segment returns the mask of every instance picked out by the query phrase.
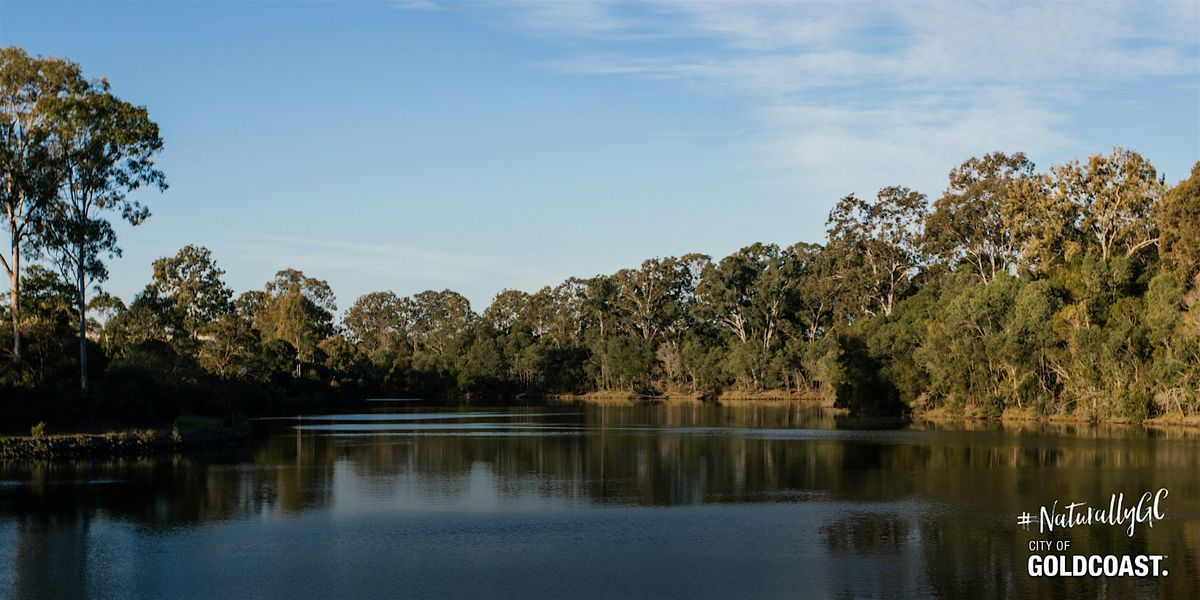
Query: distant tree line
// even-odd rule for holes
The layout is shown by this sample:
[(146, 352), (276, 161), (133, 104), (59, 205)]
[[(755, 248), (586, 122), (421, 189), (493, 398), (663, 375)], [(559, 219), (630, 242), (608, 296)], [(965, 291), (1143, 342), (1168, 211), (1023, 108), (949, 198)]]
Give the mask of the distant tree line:
[(234, 296), (209, 250), (191, 245), (154, 262), (152, 281), (128, 303), (94, 290), (106, 273), (102, 259), (119, 254), (109, 218), (143, 221), (147, 210), (125, 197), (135, 187), (166, 185), (152, 158), (163, 145), (145, 110), (112, 97), (104, 81), (85, 81), (74, 64), (9, 48), (0, 53), (5, 228), (13, 241), (4, 262), (13, 290), (3, 309), (11, 350), (0, 378), (9, 414), (34, 415), (52, 410), (166, 418), (183, 411), (256, 412), (284, 403), (376, 394), (488, 398), (608, 392), (650, 395), (744, 393), (823, 394), (856, 413), (902, 413), (914, 408), (995, 415), (1007, 409), (1105, 419), (1194, 414), (1200, 409), (1200, 162), (1188, 178), (1171, 188), (1144, 157), (1123, 148), (1040, 171), (1021, 153), (994, 153), (968, 160), (950, 172), (946, 191), (934, 200), (905, 187), (886, 187), (870, 198), (846, 195), (830, 210), (825, 243), (753, 244), (721, 259), (698, 254), (650, 259), (638, 266), (527, 292), (505, 289), (480, 314), (456, 291), (427, 291), (404, 297), (386, 290), (361, 296), (340, 316), (329, 284), (292, 269), (282, 270), (261, 289)]

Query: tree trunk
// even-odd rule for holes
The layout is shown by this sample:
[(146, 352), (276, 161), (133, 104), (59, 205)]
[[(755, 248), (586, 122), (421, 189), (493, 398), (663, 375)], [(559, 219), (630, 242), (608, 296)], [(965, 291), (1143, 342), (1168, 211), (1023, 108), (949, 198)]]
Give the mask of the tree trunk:
[[(0, 257), (0, 261), (8, 271), (10, 282), (10, 297), (11, 301), (10, 312), (13, 328), (13, 365), (19, 365), (21, 360), (20, 310), (19, 302), (20, 269), (20, 244), (21, 238), (16, 206), (23, 202), (23, 198), (17, 198), (18, 204), (10, 205), (6, 212), (7, 224), (11, 234), (11, 250), (12, 262), (11, 266)], [(6, 192), (11, 199), (16, 195), (12, 177), (6, 177)]]
[(78, 258), (76, 287), (79, 315), (80, 362), (81, 390), (84, 395), (88, 394), (89, 388), (87, 338), (86, 305), (86, 289), (83, 262), (83, 248), (81, 244), (78, 248)]
[(20, 274), (20, 264), (19, 243), (15, 238), (12, 244), (12, 269), (10, 273), (10, 313), (13, 330), (13, 363), (18, 366), (21, 362), (21, 340), (19, 296)]

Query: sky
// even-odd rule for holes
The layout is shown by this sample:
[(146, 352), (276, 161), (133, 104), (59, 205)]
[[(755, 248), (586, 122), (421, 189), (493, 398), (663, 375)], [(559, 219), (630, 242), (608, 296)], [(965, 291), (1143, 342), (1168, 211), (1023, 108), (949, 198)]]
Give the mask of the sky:
[(455, 289), (480, 312), (502, 288), (526, 290), (637, 265), (646, 258), (700, 252), (719, 258), (753, 242), (822, 242), (827, 211), (846, 193), (869, 197), (886, 185), (905, 185), (937, 198), (951, 169), (970, 157), (993, 151), (1024, 151), (1041, 168), (1126, 146), (1148, 157), (1171, 184), (1185, 177), (1200, 156), (1200, 2), (1156, 3), (763, 2), (716, 0), (545, 0), (345, 2), (23, 2), (0, 0), (0, 44), (77, 61), (89, 77), (108, 77), (117, 96), (148, 108), (166, 143), (158, 162), (170, 189), (134, 192), (154, 213), (142, 226), (118, 228), (123, 255), (110, 261), (105, 290), (129, 300), (149, 281), (152, 261), (191, 243), (210, 247), (235, 291), (258, 289), (277, 271), (291, 266), (330, 283), (343, 310), (361, 294), (384, 289), (406, 296), (427, 289)]

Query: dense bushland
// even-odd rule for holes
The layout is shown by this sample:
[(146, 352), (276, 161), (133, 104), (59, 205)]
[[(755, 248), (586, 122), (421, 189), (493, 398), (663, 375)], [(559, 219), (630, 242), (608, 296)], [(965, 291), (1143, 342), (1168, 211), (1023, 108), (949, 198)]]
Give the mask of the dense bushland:
[(234, 296), (210, 251), (192, 244), (154, 263), (152, 281), (128, 303), (99, 291), (107, 273), (102, 259), (120, 254), (109, 217), (144, 222), (150, 212), (126, 195), (137, 187), (167, 185), (152, 160), (163, 144), (146, 110), (112, 97), (107, 82), (86, 80), (68, 60), (31, 58), (17, 48), (2, 49), (2, 201), (11, 250), (2, 261), (11, 282), (0, 333), (13, 342), (0, 371), (0, 411), (21, 421), (102, 417), (143, 421), (168, 419), (183, 411), (233, 414), (375, 394), (486, 398), (601, 392), (629, 394), (810, 393), (827, 395), (854, 412), (892, 414), (918, 409), (993, 415), (1009, 409), (1096, 419), (1190, 416), (1200, 409), (1200, 162), (1180, 184), (1169, 187), (1145, 157), (1121, 148), (1040, 171), (1022, 153), (994, 153), (970, 159), (950, 172), (945, 191), (933, 199), (905, 187), (886, 187), (870, 198), (844, 196), (830, 210), (824, 243), (752, 244), (718, 260), (701, 254), (655, 258), (614, 273), (574, 279), (533, 292), (504, 290), (480, 313), (454, 291), (425, 291), (405, 297), (387, 290), (363, 295), (340, 314), (329, 284), (293, 269), (282, 270), (261, 289)]

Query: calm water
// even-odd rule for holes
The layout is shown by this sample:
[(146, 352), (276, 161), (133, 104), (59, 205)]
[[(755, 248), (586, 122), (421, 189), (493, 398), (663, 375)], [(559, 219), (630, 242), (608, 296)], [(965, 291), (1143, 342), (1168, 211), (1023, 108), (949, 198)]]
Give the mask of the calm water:
[[(1194, 433), (1083, 426), (916, 425), (896, 430), (864, 430), (810, 407), (795, 405), (577, 405), (433, 408), (409, 403), (379, 403), (373, 412), (269, 421), (270, 437), (250, 447), (216, 452), (105, 462), (10, 464), (0, 467), (0, 593), (16, 598), (405, 597), (425, 598), (634, 597), (726, 598), (757, 597), (1196, 597), (1200, 587), (1200, 446)], [(1168, 487), (1167, 519), (1127, 536), (1124, 527), (1097, 525), (1044, 534), (1016, 525), (1016, 516), (1057, 500), (1107, 505), (1111, 493), (1133, 495)], [(1025, 573), (1031, 539), (1071, 540), (1070, 554), (1164, 554), (1169, 576), (1154, 578), (1032, 578)]]

